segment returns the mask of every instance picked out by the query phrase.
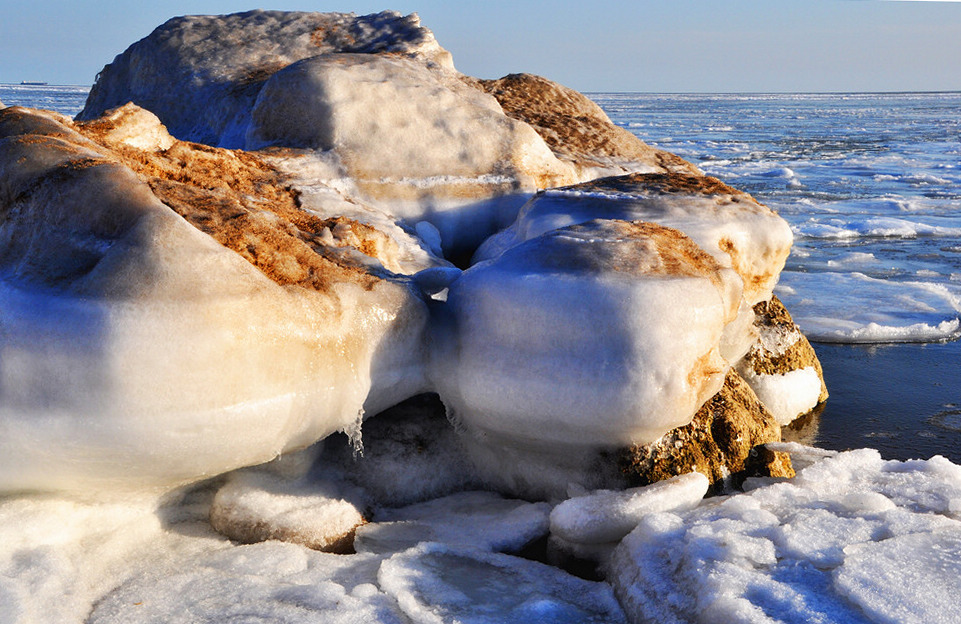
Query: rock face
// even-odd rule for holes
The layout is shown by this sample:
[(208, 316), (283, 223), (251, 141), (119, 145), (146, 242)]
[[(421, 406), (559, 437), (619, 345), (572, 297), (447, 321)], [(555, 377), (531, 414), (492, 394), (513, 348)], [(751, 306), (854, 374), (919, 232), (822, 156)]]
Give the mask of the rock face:
[(542, 77), (530, 74), (511, 74), (497, 80), (477, 80), (477, 86), (495, 97), (507, 115), (531, 125), (544, 140), (558, 158), (574, 167), (578, 177), (583, 180), (630, 173), (673, 172), (700, 175), (696, 167), (673, 154), (648, 146), (628, 131), (613, 124), (600, 107), (586, 96)]
[(747, 355), (738, 365), (738, 371), (781, 425), (786, 425), (809, 412), (828, 399), (828, 391), (823, 379), (823, 371), (812, 346), (802, 333), (778, 298), (774, 295), (770, 300), (756, 304), (754, 308), (756, 317), (755, 324), (759, 332), (758, 340)]
[(760, 445), (781, 440), (780, 426), (775, 419), (765, 408), (748, 385), (735, 371), (731, 370), (725, 379), (723, 388), (697, 411), (691, 423), (670, 432), (653, 444), (633, 447), (621, 455), (622, 471), (632, 485), (646, 485), (695, 470), (705, 475), (718, 487), (732, 474), (748, 472), (765, 476), (789, 477), (794, 475), (787, 455), (756, 449)]

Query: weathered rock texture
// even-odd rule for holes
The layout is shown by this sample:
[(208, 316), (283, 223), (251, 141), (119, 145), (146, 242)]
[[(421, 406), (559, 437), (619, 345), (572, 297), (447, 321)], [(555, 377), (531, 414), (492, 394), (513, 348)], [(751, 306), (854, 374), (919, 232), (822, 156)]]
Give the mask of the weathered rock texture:
[(775, 416), (780, 424), (785, 425), (812, 410), (828, 399), (828, 391), (824, 381), (822, 368), (813, 348), (778, 298), (774, 296), (770, 301), (755, 304), (755, 323), (760, 337), (738, 366), (738, 370), (755, 391), (761, 400)]
[(509, 75), (496, 80), (478, 80), (474, 84), (495, 97), (507, 115), (531, 125), (560, 159), (573, 165), (581, 180), (633, 172), (676, 172), (700, 175), (695, 166), (673, 154), (649, 146), (628, 131), (613, 124), (601, 108), (583, 94), (536, 75), (523, 73)]
[(782, 453), (775, 453), (757, 447), (768, 442), (781, 441), (781, 427), (761, 403), (748, 385), (733, 370), (728, 373), (721, 391), (700, 408), (689, 425), (673, 430), (651, 445), (632, 447), (620, 457), (623, 472), (631, 485), (646, 485), (695, 470), (707, 476), (716, 487), (721, 488), (729, 477), (734, 477), (735, 482), (752, 475), (787, 477), (794, 476), (789, 457)]

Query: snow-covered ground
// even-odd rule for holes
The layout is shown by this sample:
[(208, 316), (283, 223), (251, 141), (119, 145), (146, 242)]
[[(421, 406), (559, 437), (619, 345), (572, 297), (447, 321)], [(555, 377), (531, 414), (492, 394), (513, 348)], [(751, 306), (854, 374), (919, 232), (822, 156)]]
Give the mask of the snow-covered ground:
[[(746, 492), (702, 499), (707, 482), (696, 473), (629, 492), (584, 492), (555, 506), (507, 499), (489, 492), (464, 492), (405, 507), (372, 509), (373, 521), (357, 530), (356, 554), (332, 555), (278, 540), (243, 546), (214, 533), (206, 519), (221, 478), (164, 499), (97, 502), (35, 496), (6, 497), (0, 501), (0, 622), (221, 622), (225, 621), (346, 622), (696, 622), (955, 623), (961, 618), (961, 467), (939, 457), (924, 461), (888, 462), (869, 449), (838, 453), (783, 443), (800, 469), (797, 478), (780, 482), (748, 481)], [(546, 538), (580, 548), (565, 551), (597, 558), (610, 583), (584, 580), (550, 565), (511, 554)], [(323, 526), (322, 483), (288, 479), (288, 502), (299, 502), (302, 521)], [(263, 489), (248, 481), (232, 480), (232, 495), (256, 509)]]

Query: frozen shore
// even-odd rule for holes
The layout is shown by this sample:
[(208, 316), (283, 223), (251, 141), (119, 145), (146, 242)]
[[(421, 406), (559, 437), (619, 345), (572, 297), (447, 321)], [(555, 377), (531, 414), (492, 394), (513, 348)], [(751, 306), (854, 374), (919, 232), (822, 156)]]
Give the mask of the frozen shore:
[(17, 106), (0, 111), (0, 490), (0, 622), (254, 621), (407, 622), (951, 621), (961, 557), (961, 468), (943, 458), (887, 463), (871, 449), (840, 453), (780, 442), (780, 429), (827, 398), (816, 354), (772, 291), (791, 248), (792, 230), (774, 211), (673, 155), (649, 146), (617, 127), (584, 95), (526, 73), (489, 81), (464, 76), (416, 16), (252, 12), (230, 16), (175, 18), (121, 55), (102, 72), (79, 120)]

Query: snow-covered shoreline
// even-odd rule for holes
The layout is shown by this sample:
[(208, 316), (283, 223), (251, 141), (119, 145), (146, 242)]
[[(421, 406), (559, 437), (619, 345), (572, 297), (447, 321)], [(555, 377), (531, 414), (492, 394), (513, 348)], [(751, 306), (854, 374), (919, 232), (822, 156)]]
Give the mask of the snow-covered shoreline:
[[(871, 450), (838, 454), (779, 442), (781, 428), (827, 398), (817, 356), (772, 291), (791, 247), (792, 231), (775, 212), (670, 153), (650, 147), (620, 128), (583, 95), (527, 73), (486, 82), (462, 75), (417, 16), (251, 12), (231, 16), (175, 18), (123, 53), (101, 73), (79, 120), (17, 106), (0, 111), (0, 330), (0, 533), (0, 620), (93, 622), (265, 620), (355, 622), (635, 622), (844, 616), (855, 622), (931, 617), (930, 600), (882, 602), (870, 598), (871, 553), (886, 561), (919, 548), (914, 567), (956, 565), (961, 468), (941, 458), (909, 463), (884, 462)], [(593, 562), (602, 581), (578, 578), (563, 569), (568, 561)], [(952, 592), (954, 579), (918, 572), (924, 582)], [(736, 580), (715, 588), (718, 573)]]

